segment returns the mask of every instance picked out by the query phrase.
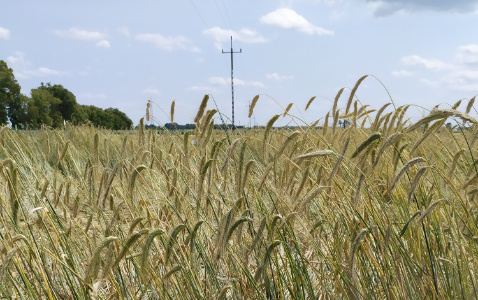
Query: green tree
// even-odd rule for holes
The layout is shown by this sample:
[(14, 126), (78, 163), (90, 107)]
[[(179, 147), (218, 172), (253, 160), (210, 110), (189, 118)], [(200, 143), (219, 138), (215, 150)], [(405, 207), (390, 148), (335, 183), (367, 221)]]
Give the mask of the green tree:
[(79, 105), (78, 110), (78, 116), (75, 115), (73, 119), (82, 119), (86, 118), (93, 126), (98, 127), (104, 127), (109, 129), (118, 130), (128, 129), (132, 127), (133, 123), (124, 113), (115, 108), (109, 108), (104, 110), (98, 107), (94, 106)]
[(111, 120), (110, 124), (110, 128), (114, 130), (118, 130), (127, 129), (131, 128), (133, 126), (133, 122), (127, 117), (125, 113), (122, 112), (115, 108), (109, 108), (104, 111), (107, 113), (107, 117)]
[(73, 114), (77, 113), (77, 108), (78, 106), (75, 95), (67, 89), (60, 85), (59, 84), (51, 85), (51, 83), (46, 84), (42, 83), (39, 89), (45, 89), (51, 93), (54, 97), (61, 100), (61, 101), (56, 108), (60, 113), (63, 120), (68, 121), (72, 121)]
[(15, 99), (9, 103), (8, 110), (8, 117), (10, 121), (12, 128), (17, 128), (22, 129), (26, 128), (27, 125), (31, 125), (32, 116), (35, 110), (32, 101), (32, 99), (23, 94), (19, 94), (12, 98)]
[(8, 113), (7, 109), (14, 101), (19, 99), (21, 87), (16, 80), (13, 73), (13, 69), (9, 68), (5, 61), (0, 60), (0, 125), (5, 125), (8, 121)]
[(59, 111), (56, 109), (61, 102), (61, 100), (53, 96), (49, 91), (45, 89), (40, 88), (38, 89), (32, 89), (31, 93), (33, 101), (28, 105), (33, 105), (36, 109), (31, 110), (32, 114), (32, 118), (31, 123), (35, 128), (43, 124), (57, 128), (63, 124), (63, 120)]

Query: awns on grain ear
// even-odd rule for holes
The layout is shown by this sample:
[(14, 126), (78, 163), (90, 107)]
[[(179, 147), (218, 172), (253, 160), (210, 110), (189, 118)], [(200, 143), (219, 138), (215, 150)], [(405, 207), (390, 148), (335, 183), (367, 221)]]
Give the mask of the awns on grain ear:
[(207, 106), (207, 103), (209, 99), (209, 95), (207, 94), (206, 94), (203, 99), (201, 103), (196, 116), (194, 120), (195, 123), (199, 124), (200, 121), (204, 114), (204, 112)]

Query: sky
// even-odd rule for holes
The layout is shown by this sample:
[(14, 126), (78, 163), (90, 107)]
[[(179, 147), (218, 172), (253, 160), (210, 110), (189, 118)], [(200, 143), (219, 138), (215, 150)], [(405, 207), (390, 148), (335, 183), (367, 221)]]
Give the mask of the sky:
[[(290, 102), (294, 103), (289, 113), (295, 117), (281, 117), (277, 124), (311, 124), (332, 109), (334, 99), (340, 88), (346, 88), (337, 106), (345, 108), (350, 91), (361, 76), (368, 75), (357, 91), (355, 99), (376, 109), (391, 101), (397, 106), (411, 104), (409, 118), (418, 118), (436, 105), (446, 109), (462, 98), (462, 109), (466, 108), (467, 101), (478, 93), (478, 0), (258, 0), (254, 1), (206, 0), (125, 1), (121, 0), (84, 1), (32, 0), (14, 1), (0, 0), (0, 59), (8, 63), (26, 96), (42, 83), (60, 84), (75, 94), (78, 103), (106, 108), (113, 107), (125, 112), (136, 124), (145, 116), (148, 100), (152, 100), (151, 121), (145, 123), (164, 124), (169, 122), (171, 101), (176, 100), (174, 121), (180, 124), (192, 123), (204, 94), (210, 94), (208, 109), (218, 108), (226, 120), (231, 118), (231, 54), (231, 40), (234, 53), (235, 125), (263, 125), (276, 114), (281, 114)], [(255, 95), (260, 95), (252, 118), (248, 118), (249, 104)], [(316, 97), (306, 112), (306, 104), (312, 96)]]

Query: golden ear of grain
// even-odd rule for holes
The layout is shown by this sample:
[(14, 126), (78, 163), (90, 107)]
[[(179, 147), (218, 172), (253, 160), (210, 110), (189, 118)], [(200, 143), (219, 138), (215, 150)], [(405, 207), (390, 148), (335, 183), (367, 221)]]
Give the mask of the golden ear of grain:
[(253, 99), (251, 104), (249, 108), (249, 111), (248, 118), (252, 118), (251, 117), (253, 113), (254, 108), (259, 98), (259, 95), (256, 95)]
[(378, 130), (379, 123), (380, 117), (383, 112), (391, 103), (386, 103), (388, 104), (383, 105), (379, 110), (376, 115), (374, 123), (373, 122), (371, 130)]
[(137, 177), (142, 170), (146, 169), (148, 168), (144, 165), (140, 165), (136, 167), (136, 168), (131, 175), (130, 182), (130, 189), (131, 193), (132, 193), (136, 180)]
[(360, 196), (362, 186), (365, 179), (365, 175), (363, 174), (361, 174), (361, 175), (358, 182), (355, 195), (353, 200), (353, 204), (355, 207), (359, 201), (361, 197)]
[(423, 166), (425, 167), (420, 168), (417, 173), (411, 185), (408, 195), (408, 203), (410, 204), (411, 201), (414, 195), (414, 193), (420, 179), (426, 172), (429, 167), (427, 166)]
[(300, 134), (300, 132), (298, 131), (294, 131), (294, 132), (290, 134), (282, 144), (278, 151), (276, 155), (276, 159), (278, 159), (282, 154), (285, 149), (290, 142)]
[(100, 265), (101, 251), (113, 241), (118, 239), (117, 237), (113, 236), (109, 236), (102, 242), (96, 250), (92, 258), (89, 263), (85, 274), (85, 279), (83, 280), (87, 283), (91, 283), (90, 282), (97, 277)]
[(206, 94), (203, 99), (201, 103), (196, 116), (194, 120), (195, 123), (199, 123), (199, 122), (203, 115), (209, 99), (209, 95), (207, 94)]
[(372, 134), (363, 142), (362, 143), (352, 155), (351, 158), (353, 158), (357, 156), (360, 153), (369, 145), (376, 140), (381, 138), (381, 134), (380, 132), (376, 132)]
[(165, 274), (162, 278), (163, 281), (167, 279), (177, 272), (181, 271), (182, 269), (183, 268), (179, 265), (175, 265), (172, 269)]
[(465, 113), (468, 114), (469, 114), (470, 111), (473, 106), (473, 105), (475, 101), (476, 96), (475, 96), (473, 97), (469, 100), (467, 107), (466, 106), (466, 110)]
[(402, 110), (397, 120), (397, 125), (396, 123), (397, 130), (401, 130), (403, 126), (404, 123), (406, 123), (406, 121), (402, 123), (402, 121), (404, 117), (406, 112), (410, 107), (410, 105), (406, 105)]
[(176, 240), (177, 235), (185, 228), (186, 228), (186, 225), (182, 224), (181, 224), (174, 228), (174, 229), (170, 236), (170, 237), (167, 244), (166, 249), (165, 263), (168, 263), (170, 257), (172, 252), (173, 245)]
[(431, 204), (430, 205), (427, 209), (423, 212), (418, 220), (418, 222), (422, 222), (425, 217), (439, 204), (444, 201), (445, 201), (444, 199), (441, 199), (437, 200)]
[(333, 116), (333, 123), (332, 130), (334, 134), (336, 129), (336, 128), (339, 118), (339, 111), (337, 111)]
[(281, 242), (283, 241), (278, 240), (276, 241), (275, 241), (269, 245), (266, 252), (262, 263), (260, 267), (258, 268), (254, 277), (254, 281), (257, 282), (259, 281), (261, 277), (263, 272), (269, 261), (271, 252), (273, 251), (273, 249), (283, 243)]
[(329, 116), (330, 112), (328, 112), (325, 117), (325, 119), (323, 127), (323, 136), (325, 137), (327, 133), (328, 128), (328, 124)]
[(199, 229), (199, 227), (205, 222), (202, 220), (196, 223), (194, 228), (190, 234), (186, 239), (185, 245), (186, 243), (186, 246), (189, 242), (190, 246), (190, 255), (192, 254), (194, 249), (195, 249), (194, 245), (196, 234), (197, 236), (197, 232)]
[(286, 109), (283, 114), (283, 118), (284, 117), (287, 115), (293, 104), (294, 103), (289, 103)]
[(418, 163), (427, 161), (422, 157), (416, 157), (407, 162), (400, 171), (399, 171), (392, 184), (388, 191), (389, 194), (393, 189), (394, 189), (400, 178), (410, 167)]
[(227, 243), (231, 237), (234, 231), (240, 225), (245, 222), (251, 222), (252, 224), (252, 219), (248, 217), (244, 217), (235, 221), (235, 222), (230, 228), (227, 233), (227, 235), (225, 239), (225, 243)]
[(320, 119), (317, 120), (308, 127), (314, 129), (317, 125), (319, 123)]
[(425, 117), (421, 119), (414, 124), (407, 128), (407, 132), (410, 132), (418, 128), (423, 124), (428, 123), (434, 120), (445, 118), (447, 118), (451, 116), (455, 116), (460, 118), (464, 121), (467, 121), (474, 124), (478, 123), (478, 121), (472, 117), (467, 114), (451, 109), (443, 109), (441, 110), (437, 109), (433, 109), (428, 116)]
[(170, 115), (171, 122), (173, 125), (174, 121), (175, 105), (175, 100), (173, 100), (171, 104)]
[(146, 111), (146, 119), (149, 123), (150, 119), (150, 100), (148, 100)]
[(267, 147), (266, 146), (268, 142), (267, 140), (270, 132), (274, 123), (275, 123), (280, 116), (278, 113), (277, 115), (273, 116), (268, 122), (265, 129), (263, 143), (263, 157), (265, 161), (266, 159), (266, 151)]
[(230, 146), (229, 147), (228, 151), (224, 160), (223, 166), (221, 168), (221, 172), (224, 172), (228, 164), (230, 158), (236, 146), (241, 139), (242, 138), (237, 138), (239, 139), (234, 140)]
[(151, 245), (153, 242), (155, 237), (164, 233), (164, 231), (160, 229), (157, 229), (149, 234), (149, 235), (142, 250), (143, 250), (142, 254), (141, 263), (142, 268), (144, 273), (142, 274), (147, 274), (148, 260), (149, 253)]
[(316, 96), (315, 96), (311, 97), (311, 98), (308, 102), (306, 106), (305, 111), (306, 111), (314, 100), (315, 100)]
[(348, 100), (345, 112), (345, 114), (348, 114), (349, 110), (356, 92), (359, 86), (366, 77), (368, 77), (368, 75), (364, 75), (357, 81), (353, 89), (352, 90)]
[(124, 246), (112, 265), (111, 264), (111, 269), (115, 269), (116, 267), (126, 254), (131, 246), (143, 235), (149, 232), (148, 231), (147, 229), (142, 229), (142, 230), (138, 232), (131, 235), (128, 239)]
[[(337, 107), (338, 101), (345, 88), (341, 88), (337, 94), (335, 98), (332, 111), (334, 117), (337, 112)], [(335, 120), (334, 121), (335, 123)]]
[(331, 150), (318, 150), (320, 151), (316, 151), (300, 155), (294, 158), (293, 160), (300, 160), (304, 159), (309, 158), (320, 156), (327, 156), (333, 154), (335, 154), (335, 152)]
[(456, 102), (452, 107), (453, 110), (456, 110), (459, 106), (461, 104), (462, 100), (460, 100)]
[(396, 132), (387, 138), (380, 149), (376, 156), (375, 161), (373, 165), (373, 169), (374, 168), (378, 165), (379, 159), (380, 161), (381, 156), (387, 147), (393, 144), (399, 140), (403, 135), (403, 133), (401, 132)]
[(329, 176), (326, 181), (330, 181), (338, 170), (343, 159), (349, 144), (350, 140), (350, 135), (346, 140), (339, 156), (338, 157), (336, 164), (335, 163), (334, 167)]
[(442, 119), (442, 120), (437, 121), (425, 131), (425, 132), (414, 145), (410, 151), (410, 154), (414, 154), (413, 153), (424, 140), (431, 134), (435, 132), (445, 124), (446, 119)]
[(130, 235), (134, 232), (133, 231), (138, 224), (145, 218), (143, 217), (138, 217), (134, 219), (131, 223), (129, 229), (129, 231), (128, 231)]
[(248, 176), (251, 170), (252, 166), (255, 162), (254, 160), (250, 160), (246, 165), (242, 181), (241, 182), (242, 186), (240, 191), (243, 192), (246, 185)]

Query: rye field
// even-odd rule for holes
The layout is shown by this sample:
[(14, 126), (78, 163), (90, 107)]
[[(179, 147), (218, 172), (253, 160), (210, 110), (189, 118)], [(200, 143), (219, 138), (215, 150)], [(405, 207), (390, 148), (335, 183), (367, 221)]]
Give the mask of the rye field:
[[(283, 115), (273, 116), (264, 128), (228, 131), (212, 129), (220, 120), (217, 110), (207, 109), (207, 97), (202, 101), (196, 117), (197, 130), (183, 132), (146, 130), (142, 123), (134, 132), (116, 132), (85, 126), (66, 125), (62, 130), (15, 131), (5, 127), (0, 130), (0, 294), (4, 298), (30, 299), (478, 299), (478, 207), (477, 203), (478, 181), (477, 122), (469, 113), (475, 113), (473, 99), (442, 107), (431, 108), (423, 118), (411, 122), (407, 115), (410, 105), (397, 107), (390, 103), (375, 109), (361, 104), (353, 98), (360, 80), (352, 91), (345, 107), (337, 107), (339, 93), (330, 112), (322, 118), (320, 128), (313, 124), (292, 129), (273, 127), (278, 118), (295, 118), (285, 109)], [(339, 128), (338, 121), (345, 118), (350, 121), (346, 128)]]

